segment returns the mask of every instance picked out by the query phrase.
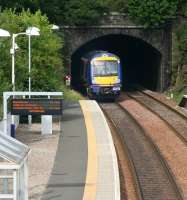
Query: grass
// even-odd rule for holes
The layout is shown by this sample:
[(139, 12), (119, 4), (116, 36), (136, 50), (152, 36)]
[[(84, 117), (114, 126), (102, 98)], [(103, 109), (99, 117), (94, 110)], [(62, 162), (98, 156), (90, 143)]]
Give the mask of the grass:
[(173, 98), (172, 98), (178, 105), (182, 99), (182, 98), (185, 94), (186, 96), (187, 94), (186, 90), (184, 90), (178, 91), (174, 89), (169, 91), (168, 92), (167, 90), (166, 95), (170, 97), (173, 95)]
[(64, 88), (63, 91), (64, 95), (64, 99), (66, 100), (73, 101), (85, 99), (86, 98), (79, 93), (74, 90), (72, 90), (68, 88)]
[[(81, 100), (86, 98), (79, 93), (74, 90), (72, 90), (68, 88), (64, 88), (60, 90), (63, 91), (64, 95), (64, 99), (70, 101), (76, 101)], [(4, 119), (3, 118), (3, 101), (1, 97), (0, 99), (0, 120)]]

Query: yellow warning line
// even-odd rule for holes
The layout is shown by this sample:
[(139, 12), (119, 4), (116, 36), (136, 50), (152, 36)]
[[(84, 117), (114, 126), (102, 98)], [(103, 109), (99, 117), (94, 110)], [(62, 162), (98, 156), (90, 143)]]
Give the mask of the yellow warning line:
[(87, 172), (85, 186), (84, 191), (83, 200), (95, 200), (96, 198), (96, 192), (97, 174), (97, 156), (96, 141), (96, 137), (94, 129), (93, 122), (90, 111), (88, 110), (89, 106), (85, 100), (81, 100), (80, 102), (79, 100), (82, 109), (85, 121), (87, 132), (88, 153), (87, 170)]

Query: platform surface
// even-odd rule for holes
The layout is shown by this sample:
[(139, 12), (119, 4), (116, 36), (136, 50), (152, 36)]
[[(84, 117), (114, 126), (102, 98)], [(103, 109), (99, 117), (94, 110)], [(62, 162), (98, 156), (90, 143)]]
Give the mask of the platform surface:
[(46, 200), (52, 199), (55, 200), (119, 200), (120, 196), (119, 175), (115, 150), (110, 131), (104, 116), (98, 105), (95, 101), (84, 100), (74, 103), (66, 103), (64, 107), (64, 112), (61, 124), (61, 134), (59, 138), (57, 150), (52, 171), (51, 172), (48, 183), (41, 199)]
[(87, 137), (84, 119), (79, 103), (73, 103), (65, 105), (64, 113), (62, 120), (62, 131), (58, 142), (58, 146), (55, 159), (54, 164), (45, 193), (43, 195), (42, 200), (54, 199), (55, 200), (82, 200), (82, 198), (84, 191), (86, 173), (87, 165)]

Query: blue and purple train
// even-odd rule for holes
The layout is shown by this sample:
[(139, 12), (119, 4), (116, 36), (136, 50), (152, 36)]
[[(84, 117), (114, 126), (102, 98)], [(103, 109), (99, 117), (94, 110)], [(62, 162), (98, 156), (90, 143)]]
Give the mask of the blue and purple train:
[(84, 86), (86, 87), (87, 93), (90, 98), (92, 98), (96, 99), (100, 97), (107, 97), (114, 98), (118, 96), (119, 96), (121, 88), (122, 78), (120, 61), (119, 57), (111, 53), (103, 51), (95, 51), (90, 53), (83, 57), (82, 56), (83, 72), (83, 78)]

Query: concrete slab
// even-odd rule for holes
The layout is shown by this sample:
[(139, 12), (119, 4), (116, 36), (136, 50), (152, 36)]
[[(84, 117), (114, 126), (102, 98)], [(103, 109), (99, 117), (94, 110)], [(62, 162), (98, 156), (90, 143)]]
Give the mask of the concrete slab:
[(46, 189), (41, 199), (43, 200), (47, 200), (51, 199), (56, 200), (82, 200), (84, 190), (87, 165), (87, 136), (85, 127), (84, 118), (78, 103), (72, 103), (70, 104), (65, 104), (64, 113), (62, 119), (62, 132), (59, 138), (57, 150), (53, 167)]
[[(110, 131), (105, 118), (101, 110), (95, 101), (81, 101), (80, 105), (78, 102), (72, 103), (64, 102), (64, 111), (61, 123), (61, 131), (53, 133), (53, 135), (43, 136), (38, 132), (33, 133), (30, 129), (26, 131), (20, 130), (17, 136), (21, 141), (25, 142), (32, 148), (31, 157), (29, 160), (29, 166), (30, 170), (29, 177), (29, 199), (32, 200), (120, 200), (119, 178), (116, 154)], [(20, 138), (20, 131), (22, 132)]]

